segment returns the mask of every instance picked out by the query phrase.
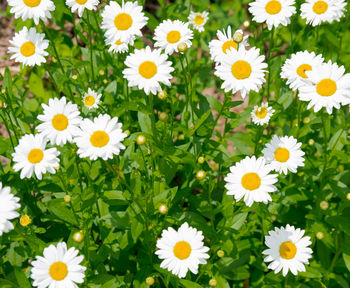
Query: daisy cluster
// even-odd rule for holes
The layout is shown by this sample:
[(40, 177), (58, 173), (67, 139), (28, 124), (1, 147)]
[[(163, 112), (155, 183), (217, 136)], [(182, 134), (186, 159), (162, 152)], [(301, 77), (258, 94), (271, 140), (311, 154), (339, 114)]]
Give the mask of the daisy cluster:
[[(20, 179), (36, 176), (40, 180), (45, 173), (55, 174), (60, 164), (60, 153), (58, 147), (65, 145), (76, 145), (76, 153), (82, 158), (109, 160), (126, 148), (122, 143), (127, 136), (117, 118), (106, 114), (100, 114), (92, 119), (82, 117), (78, 105), (63, 97), (50, 99), (47, 104), (42, 104), (43, 112), (36, 117), (40, 123), (35, 129), (38, 133), (25, 135), (21, 138), (12, 155), (14, 163), (13, 169), (20, 172)], [(188, 22), (166, 19), (157, 26), (154, 32), (154, 49), (148, 46), (143, 49), (133, 49), (125, 58), (122, 74), (128, 85), (144, 91), (146, 95), (162, 92), (162, 85), (170, 86), (175, 68), (169, 58), (175, 53), (181, 53), (192, 45), (194, 34), (192, 28), (202, 33), (208, 18), (208, 12), (197, 13), (192, 11), (188, 17)], [(273, 135), (262, 151), (263, 156), (248, 156), (231, 167), (224, 180), (228, 195), (233, 195), (236, 201), (243, 200), (249, 208), (256, 202), (267, 204), (272, 201), (271, 193), (276, 192), (279, 174), (296, 173), (298, 168), (304, 166), (304, 153), (295, 137)], [(315, 113), (324, 107), (330, 115), (333, 109), (350, 104), (350, 74), (345, 72), (344, 67), (330, 61), (325, 62), (324, 57), (313, 52), (303, 51), (292, 55), (282, 67), (281, 78), (285, 79), (292, 90), (297, 91), (300, 100), (309, 102), (308, 108), (314, 107)], [(259, 92), (264, 84), (268, 66), (260, 49), (249, 45), (249, 37), (241, 30), (234, 31), (229, 25), (226, 29), (217, 31), (217, 38), (209, 42), (210, 55), (215, 64), (215, 75), (223, 81), (221, 88), (226, 92), (239, 93), (243, 99), (252, 91)], [(158, 249), (155, 253), (162, 261), (159, 267), (167, 269), (180, 278), (186, 277), (188, 270), (197, 275), (199, 264), (207, 264), (209, 247), (205, 246), (203, 233), (184, 222), (177, 231), (171, 227), (163, 231), (156, 244)], [(32, 263), (31, 277), (36, 287), (75, 287), (84, 281), (86, 267), (82, 266), (83, 257), (76, 248), (67, 248), (65, 241), (44, 249), (43, 256), (38, 256)], [(312, 254), (310, 237), (304, 235), (304, 230), (288, 225), (269, 231), (265, 239), (268, 249), (263, 251), (266, 262), (271, 262), (268, 267), (277, 273), (281, 271), (285, 277), (289, 270), (295, 275), (300, 271), (304, 271)], [(137, 2), (121, 2), (111, 1), (103, 9), (101, 27), (104, 31), (105, 42), (109, 47), (108, 51), (112, 53), (128, 53), (137, 38), (143, 36), (142, 30), (149, 20)], [(23, 27), (10, 42), (9, 52), (16, 61), (32, 67), (46, 62), (49, 41), (33, 27)], [(296, 13), (295, 0), (258, 0), (251, 3), (249, 10), (256, 22), (266, 24), (270, 30), (290, 23), (290, 17)], [(340, 20), (345, 12), (345, 0), (307, 0), (301, 7), (301, 17), (313, 26)], [(8, 0), (15, 18), (32, 19), (36, 25), (50, 18), (55, 6), (52, 0)], [(14, 228), (10, 221), (20, 215), (15, 211), (20, 208), (19, 199), (11, 194), (9, 187), (3, 187), (0, 182), (0, 209), (0, 235)], [(275, 111), (266, 101), (251, 111), (252, 123), (262, 126), (268, 124)], [(66, 0), (66, 5), (81, 18), (85, 11), (98, 10), (99, 0)], [(86, 110), (98, 109), (103, 95), (89, 88), (82, 98)]]

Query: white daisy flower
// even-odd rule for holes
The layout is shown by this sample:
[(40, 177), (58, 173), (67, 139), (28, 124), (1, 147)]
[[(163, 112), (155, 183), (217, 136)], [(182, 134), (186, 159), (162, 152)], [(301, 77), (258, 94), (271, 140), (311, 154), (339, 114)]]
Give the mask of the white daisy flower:
[(226, 50), (226, 54), (222, 58), (220, 64), (215, 66), (215, 75), (222, 79), (224, 81), (221, 87), (223, 89), (227, 92), (231, 90), (233, 94), (240, 91), (243, 99), (251, 90), (258, 92), (265, 81), (265, 76), (267, 65), (264, 61), (265, 57), (263, 55), (259, 55), (260, 49), (254, 47), (247, 51), (242, 45), (237, 51), (233, 49), (229, 50)]
[(14, 13), (16, 19), (21, 18), (24, 22), (28, 19), (33, 19), (36, 25), (38, 25), (41, 18), (44, 21), (51, 18), (51, 14), (50, 12), (55, 10), (55, 6), (52, 0), (8, 0), (8, 5), (11, 6), (10, 13)]
[(189, 16), (188, 19), (190, 24), (192, 24), (193, 28), (199, 31), (199, 32), (203, 32), (205, 23), (207, 22), (209, 13), (206, 11), (199, 13), (201, 12), (195, 12), (191, 11)]
[(289, 270), (295, 275), (299, 272), (305, 272), (305, 264), (309, 264), (308, 260), (312, 257), (311, 254), (313, 253), (312, 249), (308, 247), (311, 243), (309, 236), (303, 237), (305, 231), (299, 228), (295, 229), (295, 227), (287, 224), (286, 227), (276, 228), (273, 230), (269, 231), (269, 235), (265, 237), (265, 244), (269, 249), (264, 250), (262, 253), (268, 256), (263, 260), (266, 262), (273, 262), (268, 265), (268, 269), (274, 270), (275, 274), (282, 270), (283, 276), (286, 276)]
[(290, 59), (287, 59), (282, 67), (281, 78), (287, 79), (287, 85), (294, 91), (295, 91), (304, 84), (303, 79), (307, 79), (306, 71), (310, 71), (314, 69), (324, 63), (324, 59), (321, 55), (317, 55), (313, 52), (304, 51), (302, 52), (300, 51), (295, 54), (292, 54)]
[(121, 128), (122, 124), (118, 122), (118, 118), (116, 117), (111, 118), (108, 114), (101, 114), (92, 121), (89, 119), (82, 120), (80, 124), (80, 130), (75, 140), (78, 147), (79, 148), (77, 152), (81, 158), (89, 157), (91, 161), (101, 157), (103, 160), (112, 159), (114, 155), (119, 155), (120, 151), (126, 147), (121, 143), (128, 134), (123, 133)]
[(116, 42), (114, 38), (106, 38), (105, 41), (106, 45), (110, 45), (108, 52), (119, 53), (123, 53), (128, 51), (129, 47), (129, 45), (134, 45), (135, 36), (131, 36), (129, 40), (130, 41), (122, 42), (120, 40), (116, 40)]
[(91, 10), (96, 10), (99, 3), (99, 0), (66, 0), (66, 5), (70, 7), (71, 8), (71, 12), (73, 13), (76, 11), (78, 11), (79, 18), (83, 16), (84, 9)]
[(292, 5), (296, 4), (294, 0), (256, 0), (256, 1), (249, 3), (249, 12), (254, 15), (253, 20), (258, 23), (262, 23), (266, 22), (269, 30), (272, 30), (273, 27), (277, 28), (280, 24), (286, 27), (290, 22), (290, 17), (296, 13), (296, 8)]
[(65, 242), (60, 242), (55, 246), (51, 244), (50, 246), (44, 249), (43, 256), (36, 256), (36, 260), (31, 263), (32, 267), (30, 277), (34, 280), (33, 285), (35, 287), (44, 288), (48, 287), (53, 288), (62, 288), (67, 287), (74, 288), (78, 288), (76, 283), (80, 284), (84, 282), (85, 273), (86, 267), (79, 264), (85, 259), (83, 255), (78, 256), (79, 250), (73, 247), (67, 249), (67, 246)]
[(139, 6), (137, 2), (123, 2), (121, 6), (116, 1), (111, 1), (105, 8), (102, 14), (103, 21), (102, 22), (102, 28), (107, 30), (105, 34), (106, 38), (112, 38), (114, 42), (118, 41), (124, 42), (128, 42), (132, 36), (142, 36), (141, 30), (147, 23), (148, 18), (147, 18), (142, 11), (142, 6)]
[(15, 151), (12, 155), (15, 164), (13, 168), (15, 172), (22, 170), (20, 176), (21, 179), (26, 178), (32, 178), (33, 172), (40, 181), (42, 178), (42, 174), (48, 172), (54, 175), (59, 167), (59, 159), (57, 158), (60, 152), (55, 148), (46, 149), (46, 140), (43, 135), (39, 134), (34, 135), (30, 134), (26, 134), (20, 139), (19, 144), (15, 147)]
[(300, 149), (302, 143), (298, 142), (294, 137), (287, 137), (289, 136), (279, 137), (274, 135), (270, 143), (267, 143), (265, 147), (262, 152), (267, 162), (271, 165), (271, 169), (281, 174), (282, 173), (287, 174), (288, 170), (292, 172), (292, 173), (296, 173), (298, 167), (304, 166), (304, 157), (305, 153)]
[(245, 204), (250, 207), (255, 202), (262, 202), (266, 204), (273, 199), (268, 193), (274, 192), (278, 189), (274, 185), (277, 181), (277, 174), (270, 174), (271, 168), (268, 164), (267, 166), (265, 160), (263, 157), (256, 158), (255, 156), (249, 157), (247, 157), (234, 165), (230, 167), (230, 172), (224, 180), (228, 183), (224, 186), (228, 190), (226, 195), (234, 195), (236, 201), (240, 200), (244, 197)]
[(62, 146), (68, 142), (73, 143), (73, 136), (79, 132), (79, 124), (82, 118), (76, 104), (72, 104), (72, 102), (67, 102), (66, 97), (62, 97), (61, 99), (56, 98), (52, 99), (49, 99), (49, 105), (43, 104), (42, 105), (44, 112), (36, 118), (44, 123), (39, 124), (36, 129), (45, 137), (50, 140), (52, 145), (58, 145)]
[(44, 39), (45, 34), (37, 33), (35, 28), (31, 28), (23, 27), (22, 30), (16, 33), (13, 39), (9, 41), (12, 46), (8, 48), (8, 53), (13, 54), (9, 59), (15, 59), (16, 62), (19, 62), (29, 66), (41, 65), (41, 63), (46, 63), (45, 56), (48, 56), (48, 52), (44, 51), (49, 47), (49, 41)]
[(340, 109), (341, 104), (346, 105), (350, 103), (350, 73), (345, 74), (345, 68), (329, 61), (316, 69), (311, 71), (306, 71), (308, 79), (304, 80), (304, 85), (300, 87), (298, 96), (301, 101), (310, 101), (307, 108), (308, 109), (314, 106), (314, 111), (318, 112), (321, 108), (325, 107), (328, 113), (332, 113), (333, 108)]
[(210, 249), (204, 245), (203, 241), (204, 237), (201, 231), (197, 231), (195, 228), (189, 227), (188, 223), (183, 223), (177, 232), (171, 227), (162, 231), (162, 237), (158, 240), (156, 245), (158, 249), (155, 253), (160, 259), (164, 259), (159, 267), (166, 268), (180, 278), (184, 278), (189, 270), (193, 273), (197, 275), (199, 264), (207, 264), (206, 260), (210, 257), (207, 253)]
[(301, 5), (301, 18), (306, 19), (306, 23), (315, 26), (319, 25), (324, 22), (332, 23), (334, 21), (339, 21), (342, 16), (344, 15), (346, 4), (345, 0), (306, 0), (306, 2)]
[(3, 187), (3, 185), (1, 181), (0, 183), (0, 237), (4, 233), (8, 232), (14, 228), (13, 224), (9, 221), (19, 216), (19, 214), (16, 210), (20, 208), (20, 204), (18, 203), (20, 199), (18, 197), (14, 197), (14, 196), (11, 192), (10, 187)]
[(267, 101), (266, 103), (262, 103), (260, 107), (257, 105), (254, 106), (254, 108), (251, 113), (251, 117), (254, 124), (263, 126), (261, 125), (267, 124), (275, 111), (272, 107), (269, 107)]
[(170, 65), (172, 64), (168, 59), (168, 55), (161, 53), (161, 49), (156, 49), (152, 51), (148, 46), (144, 49), (136, 50), (126, 58), (125, 63), (126, 67), (123, 71), (124, 78), (128, 80), (128, 86), (131, 87), (136, 86), (140, 89), (143, 89), (147, 95), (151, 93), (155, 95), (162, 90), (160, 84), (161, 83), (170, 86), (171, 84), (169, 80), (172, 79), (172, 75), (170, 73), (174, 71), (174, 68)]
[(179, 20), (173, 20), (175, 21), (169, 20), (165, 20), (157, 26), (154, 32), (155, 47), (159, 47), (165, 50), (165, 53), (170, 55), (174, 53), (174, 52), (178, 52), (178, 45), (181, 43), (185, 43), (189, 49), (192, 44), (193, 34), (192, 30), (188, 27), (190, 23), (185, 23)]
[(242, 42), (239, 43), (234, 40), (234, 37), (235, 33), (241, 33), (243, 36), (243, 31), (241, 30), (237, 30), (234, 34), (229, 25), (226, 33), (225, 29), (221, 30), (223, 31), (217, 30), (217, 34), (216, 34), (218, 39), (214, 39), (209, 42), (209, 48), (211, 56), (211, 59), (217, 62), (220, 62), (225, 55), (226, 57), (227, 51), (229, 51), (233, 47), (236, 51), (241, 46), (245, 47), (249, 45), (248, 42), (248, 35), (244, 36)]
[(88, 87), (88, 91), (83, 97), (83, 102), (86, 108), (90, 109), (89, 110), (98, 108), (99, 102), (100, 104), (100, 99), (102, 96), (102, 94), (99, 94), (95, 91), (89, 88)]

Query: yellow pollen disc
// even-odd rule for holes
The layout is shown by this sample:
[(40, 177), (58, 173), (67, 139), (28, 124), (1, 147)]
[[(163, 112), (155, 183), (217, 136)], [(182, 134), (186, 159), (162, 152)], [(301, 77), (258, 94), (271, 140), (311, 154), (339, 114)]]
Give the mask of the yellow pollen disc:
[(32, 222), (29, 216), (27, 215), (23, 215), (22, 217), (21, 215), (20, 221), (20, 225), (24, 227), (28, 226), (28, 225)]
[(258, 118), (263, 119), (266, 117), (268, 111), (267, 110), (265, 107), (261, 107), (261, 108), (256, 110), (255, 114)]
[(324, 96), (326, 97), (331, 96), (335, 93), (337, 89), (337, 85), (335, 81), (331, 79), (323, 79), (318, 84), (317, 83), (316, 90), (319, 95)]
[(324, 1), (318, 1), (316, 2), (315, 2), (313, 6), (313, 10), (315, 13), (320, 15), (321, 14), (325, 13), (328, 9), (328, 4)]
[(232, 47), (237, 50), (238, 46), (237, 43), (232, 40), (228, 40), (230, 41), (226, 41), (222, 46), (222, 50), (226, 55), (228, 49), (229, 51), (231, 47)]
[(86, 0), (75, 0), (78, 4), (82, 5), (86, 3), (88, 1)]
[(282, 8), (282, 6), (280, 2), (276, 0), (272, 0), (267, 3), (265, 7), (265, 11), (269, 14), (274, 15), (280, 12)]
[(175, 31), (170, 31), (167, 35), (167, 41), (172, 44), (175, 43), (176, 43), (180, 40), (181, 36), (180, 32), (173, 30)]
[(173, 249), (174, 254), (178, 259), (183, 260), (189, 257), (191, 253), (192, 250), (190, 245), (188, 242), (184, 241), (181, 241), (177, 242)]
[(288, 161), (289, 157), (290, 157), (290, 153), (289, 152), (286, 148), (283, 148), (279, 147), (281, 148), (277, 148), (274, 153), (275, 159), (279, 162), (284, 162)]
[(289, 241), (285, 241), (287, 242), (283, 242), (280, 246), (279, 251), (281, 257), (288, 260), (294, 258), (295, 254), (296, 255), (297, 249), (296, 245), (293, 242)]
[(259, 188), (261, 184), (261, 179), (257, 173), (251, 172), (252, 173), (247, 173), (242, 177), (241, 182), (242, 186), (246, 189), (251, 191)]
[(26, 41), (28, 42), (23, 43), (20, 49), (21, 54), (26, 57), (28, 57), (32, 56), (35, 52), (35, 45), (30, 41)]
[(68, 119), (65, 115), (61, 114), (58, 114), (54, 116), (52, 120), (52, 124), (55, 129), (59, 131), (62, 131), (66, 129), (68, 125)]
[(52, 264), (49, 269), (49, 273), (52, 279), (57, 280), (55, 281), (60, 281), (64, 279), (65, 279), (68, 274), (68, 269), (66, 264), (60, 261)]
[(37, 7), (41, 2), (41, 0), (23, 0), (24, 4), (29, 7)]
[(133, 22), (132, 17), (128, 14), (125, 13), (121, 13), (117, 15), (114, 20), (115, 27), (119, 30), (123, 30), (121, 31), (127, 30), (131, 27)]
[(236, 79), (247, 79), (250, 75), (252, 71), (251, 66), (249, 63), (243, 60), (238, 60), (232, 65), (231, 70), (231, 71), (233, 75)]
[(138, 70), (140, 75), (145, 78), (148, 79), (152, 78), (157, 72), (157, 67), (155, 63), (151, 61), (146, 61), (142, 63), (141, 63)]
[(90, 140), (91, 144), (95, 147), (99, 147), (99, 148), (103, 147), (107, 145), (110, 139), (108, 134), (106, 132), (102, 131), (96, 131), (91, 135)]
[(308, 64), (303, 64), (299, 66), (296, 71), (299, 76), (306, 79), (307, 77), (308, 79), (308, 77), (305, 72), (306, 71), (310, 71), (312, 70), (312, 66)]
[(37, 148), (33, 148), (29, 153), (27, 157), (29, 162), (33, 164), (40, 163), (42, 160), (44, 156), (44, 154), (42, 150)]
[(86, 96), (84, 100), (85, 100), (85, 104), (90, 107), (91, 106), (95, 103), (95, 98), (93, 96), (89, 95), (90, 96)]
[(120, 42), (122, 41), (118, 40), (114, 43), (117, 45), (120, 45), (124, 43), (125, 42)]
[(198, 16), (195, 16), (194, 20), (195, 24), (199, 25), (203, 24), (204, 20), (204, 18), (200, 15), (196, 15)]

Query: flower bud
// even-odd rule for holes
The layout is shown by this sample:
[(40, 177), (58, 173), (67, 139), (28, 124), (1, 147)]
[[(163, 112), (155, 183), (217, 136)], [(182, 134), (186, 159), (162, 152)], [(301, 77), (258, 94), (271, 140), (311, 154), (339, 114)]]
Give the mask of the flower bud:
[(346, 197), (348, 201), (349, 199), (350, 201), (350, 193), (348, 193)]
[(323, 210), (327, 210), (329, 207), (329, 203), (326, 201), (321, 201), (320, 204), (320, 208)]
[(78, 243), (81, 243), (82, 242), (84, 238), (83, 231), (81, 230), (73, 234), (73, 240)]
[(160, 90), (162, 91), (158, 92), (157, 97), (158, 95), (158, 99), (163, 100), (165, 100), (167, 97), (167, 92), (164, 90)]
[(316, 235), (317, 239), (322, 240), (324, 238), (324, 234), (321, 232), (317, 232)]
[(146, 143), (146, 137), (143, 135), (138, 135), (136, 141), (138, 145), (142, 145)]
[(65, 195), (64, 197), (64, 201), (67, 203), (69, 203), (71, 200), (71, 196), (69, 195)]
[(168, 114), (165, 112), (159, 112), (158, 117), (160, 118), (158, 119), (164, 122), (168, 119)]
[(240, 31), (236, 31), (233, 36), (233, 40), (237, 43), (241, 43), (243, 40), (243, 33)]
[(198, 159), (198, 162), (199, 164), (203, 164), (205, 162), (205, 158), (202, 156), (201, 155)]
[(188, 47), (186, 43), (182, 42), (180, 43), (179, 43), (177, 47), (180, 53), (181, 52), (185, 52), (186, 51)]
[(147, 277), (145, 281), (147, 285), (151, 286), (151, 284), (152, 286), (155, 282), (154, 278), (150, 276), (151, 277)]
[(99, 73), (102, 77), (105, 73), (104, 70), (100, 70)]
[(218, 250), (217, 252), (217, 256), (220, 258), (224, 257), (225, 254), (223, 250)]
[(309, 117), (305, 117), (303, 120), (303, 123), (306, 124), (310, 123), (311, 119)]
[(243, 26), (246, 28), (248, 28), (250, 26), (250, 22), (251, 21), (247, 20), (243, 22)]
[(20, 217), (20, 225), (24, 227), (29, 226), (27, 225), (31, 224), (32, 220), (31, 219), (28, 215), (24, 215)]
[(314, 145), (315, 141), (313, 139), (309, 139), (308, 143), (310, 146)]
[(211, 287), (216, 287), (217, 286), (217, 282), (216, 279), (212, 278), (211, 280), (210, 278), (209, 285)]
[(184, 134), (181, 134), (178, 136), (178, 140), (184, 140), (185, 138)]
[(124, 132), (127, 136), (127, 138), (130, 134), (130, 131), (129, 130), (125, 130)]
[(73, 76), (72, 74), (72, 79), (75, 80), (79, 77), (75, 74)]
[(198, 180), (202, 180), (205, 179), (206, 175), (206, 172), (202, 170), (199, 170), (198, 172), (197, 170), (196, 177)]
[(160, 205), (158, 209), (159, 213), (164, 215), (165, 214), (168, 212), (168, 208), (167, 205), (163, 204), (161, 205)]

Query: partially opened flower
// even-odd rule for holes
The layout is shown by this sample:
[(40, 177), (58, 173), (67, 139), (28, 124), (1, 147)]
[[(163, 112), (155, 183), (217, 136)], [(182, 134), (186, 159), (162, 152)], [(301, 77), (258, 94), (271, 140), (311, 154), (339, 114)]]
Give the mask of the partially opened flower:
[(128, 86), (131, 87), (137, 86), (139, 89), (143, 89), (147, 95), (151, 93), (155, 95), (162, 90), (160, 83), (169, 86), (171, 85), (170, 80), (172, 79), (172, 75), (170, 73), (174, 71), (172, 64), (168, 59), (168, 55), (161, 53), (160, 49), (151, 50), (148, 46), (144, 49), (136, 50), (126, 58), (125, 63), (126, 67), (123, 71), (124, 78), (128, 80)]
[(247, 51), (242, 45), (237, 51), (233, 49), (227, 50), (225, 55), (222, 58), (220, 64), (216, 65), (215, 75), (222, 79), (224, 81), (221, 87), (227, 92), (231, 91), (234, 93), (240, 91), (243, 99), (251, 90), (258, 92), (259, 90), (266, 81), (265, 76), (267, 65), (264, 61), (265, 57), (259, 54), (260, 50), (254, 47)]
[(199, 13), (201, 12), (195, 12), (191, 11), (189, 16), (188, 19), (193, 28), (199, 31), (199, 32), (203, 32), (205, 23), (207, 22), (209, 13), (206, 11)]
[(90, 109), (89, 110), (98, 108), (99, 102), (100, 104), (100, 99), (102, 96), (102, 94), (99, 94), (95, 91), (89, 88), (88, 87), (88, 92), (84, 94), (83, 98), (83, 102), (86, 108)]
[(267, 101), (266, 103), (262, 103), (261, 106), (255, 105), (254, 108), (251, 113), (251, 117), (254, 124), (261, 125), (267, 124), (275, 111), (272, 107), (268, 106), (268, 105)]
[(270, 269), (277, 273), (282, 270), (283, 276), (286, 276), (289, 270), (296, 276), (299, 272), (305, 272), (305, 264), (309, 264), (308, 260), (312, 257), (312, 249), (308, 247), (311, 243), (309, 236), (303, 237), (305, 231), (287, 224), (286, 227), (275, 228), (275, 230), (269, 231), (269, 235), (265, 237), (265, 243), (268, 249), (264, 250), (263, 254), (268, 256), (263, 260), (266, 262), (271, 262), (268, 267)]
[(119, 40), (119, 39), (115, 41), (116, 40), (112, 37), (106, 38), (105, 41), (106, 45), (110, 45), (108, 52), (119, 53), (123, 53), (128, 51), (129, 47), (129, 45), (134, 45), (135, 36), (131, 36), (129, 40), (123, 42)]
[(75, 11), (79, 11), (78, 12), (79, 17), (82, 17), (85, 9), (90, 10), (96, 10), (99, 3), (99, 0), (66, 0), (66, 5), (70, 7), (73, 14)]
[(341, 105), (348, 105), (350, 102), (350, 73), (345, 73), (345, 68), (329, 61), (327, 63), (323, 64), (316, 69), (311, 71), (306, 71), (308, 78), (304, 81), (304, 85), (300, 86), (298, 96), (300, 100), (309, 102), (307, 109), (314, 107), (314, 111), (317, 112), (324, 107), (329, 114), (332, 114), (333, 108), (340, 109)]
[(17, 32), (12, 40), (9, 41), (12, 46), (8, 48), (8, 52), (12, 54), (11, 59), (15, 59), (16, 62), (19, 62), (29, 66), (41, 65), (41, 63), (46, 63), (45, 57), (48, 56), (48, 52), (44, 51), (49, 47), (49, 41), (44, 39), (45, 34), (37, 33), (35, 28), (30, 28), (24, 27), (21, 31)]
[(73, 143), (73, 136), (77, 134), (79, 130), (79, 126), (81, 119), (80, 112), (77, 105), (72, 103), (69, 100), (68, 103), (65, 96), (60, 99), (56, 98), (52, 99), (53, 98), (49, 99), (49, 105), (41, 104), (44, 110), (42, 115), (38, 115), (38, 119), (43, 122), (37, 126), (37, 130), (45, 137), (50, 140), (51, 144), (55, 145), (54, 144), (62, 146), (68, 142)]
[(277, 174), (270, 174), (271, 170), (270, 166), (268, 165), (263, 157), (256, 158), (255, 156), (247, 157), (234, 165), (230, 167), (230, 172), (224, 180), (228, 183), (224, 186), (228, 190), (226, 195), (234, 195), (235, 200), (238, 201), (244, 198), (245, 204), (250, 207), (255, 202), (262, 202), (266, 204), (273, 199), (268, 193), (274, 192), (278, 189), (274, 185), (277, 181)]
[(36, 25), (38, 25), (40, 20), (46, 21), (49, 18), (51, 18), (51, 14), (50, 12), (55, 10), (55, 6), (52, 0), (8, 0), (8, 5), (11, 6), (10, 13), (14, 13), (16, 19), (21, 18), (24, 22), (28, 19), (33, 19)]
[(34, 280), (33, 285), (34, 287), (45, 288), (47, 287), (52, 288), (60, 288), (67, 287), (78, 288), (76, 283), (80, 284), (84, 282), (85, 273), (86, 267), (80, 265), (84, 257), (83, 255), (78, 256), (79, 251), (73, 247), (67, 249), (67, 246), (65, 242), (60, 242), (55, 246), (51, 244), (50, 246), (44, 249), (43, 256), (36, 256), (36, 260), (31, 263), (32, 267), (30, 277)]
[(197, 275), (199, 264), (206, 264), (206, 260), (210, 257), (207, 253), (210, 249), (204, 245), (203, 241), (204, 237), (201, 231), (197, 231), (197, 229), (191, 227), (185, 222), (177, 231), (170, 227), (166, 230), (162, 230), (162, 237), (157, 242), (157, 248), (159, 249), (155, 253), (159, 258), (163, 260), (160, 266), (167, 269), (180, 278), (184, 278), (189, 270), (193, 273)]
[(315, 69), (320, 69), (317, 67), (324, 63), (324, 59), (322, 55), (317, 55), (313, 52), (303, 51), (304, 52), (299, 51), (298, 53), (292, 54), (290, 58), (286, 60), (282, 67), (281, 78), (287, 79), (287, 85), (289, 85), (292, 90), (296, 91), (300, 87), (305, 84), (303, 80), (308, 78), (306, 72)]
[(262, 152), (266, 161), (270, 164), (272, 169), (279, 173), (287, 174), (288, 170), (293, 173), (297, 173), (297, 168), (304, 165), (304, 157), (305, 153), (300, 149), (301, 145), (294, 137), (290, 136), (279, 137), (274, 135), (270, 143), (267, 143), (265, 147)]
[(189, 48), (192, 44), (193, 34), (192, 30), (188, 27), (189, 23), (185, 23), (179, 20), (175, 20), (173, 21), (168, 19), (159, 24), (155, 30), (154, 34), (155, 46), (165, 50), (165, 54), (173, 54), (174, 52), (178, 52), (178, 45), (181, 43), (185, 43)]
[(112, 159), (114, 155), (119, 155), (120, 151), (126, 147), (121, 143), (127, 135), (121, 131), (122, 124), (118, 122), (118, 118), (116, 117), (111, 118), (108, 114), (100, 114), (97, 118), (96, 116), (92, 122), (90, 119), (85, 119), (81, 121), (79, 133), (77, 135), (74, 139), (78, 147), (77, 154), (82, 158), (89, 157), (91, 161), (102, 157), (103, 160)]
[(15, 151), (12, 155), (15, 164), (13, 168), (16, 172), (22, 170), (20, 175), (21, 179), (26, 178), (31, 178), (34, 172), (38, 179), (42, 179), (42, 175), (48, 172), (54, 175), (59, 167), (59, 162), (58, 155), (61, 153), (55, 148), (46, 149), (46, 143), (47, 141), (43, 135), (39, 134), (34, 135), (30, 134), (26, 134), (19, 140), (19, 144), (15, 147)]
[(346, 5), (346, 1), (342, 0), (306, 0), (306, 2), (301, 5), (301, 18), (306, 19), (306, 23), (315, 26), (319, 25), (325, 22), (330, 23), (334, 21), (339, 21), (344, 14)]
[[(218, 30), (216, 35), (218, 39), (214, 39), (209, 42), (209, 46), (211, 57), (211, 59), (217, 62), (220, 62), (230, 49), (233, 49), (238, 50), (239, 47), (243, 46), (244, 48), (249, 45), (248, 40), (249, 36), (247, 35), (243, 36), (243, 32), (242, 30), (238, 30), (235, 32), (231, 30), (231, 26), (228, 26), (227, 31), (224, 28), (222, 31)], [(240, 32), (243, 37), (242, 41), (241, 42), (235, 41), (234, 36), (234, 35)]]
[(115, 42), (119, 40), (121, 42), (129, 42), (133, 36), (142, 36), (141, 30), (147, 23), (148, 18), (144, 14), (142, 11), (143, 8), (136, 2), (126, 2), (121, 5), (115, 1), (111, 1), (108, 6), (106, 5), (102, 14), (102, 28), (107, 30), (105, 34), (106, 38), (111, 38), (111, 41)]
[(253, 14), (253, 20), (259, 23), (266, 23), (270, 31), (273, 27), (277, 28), (280, 25), (287, 26), (290, 22), (290, 17), (296, 13), (295, 2), (294, 0), (256, 0), (256, 1), (249, 3), (249, 12)]
[(20, 208), (20, 204), (18, 203), (20, 199), (12, 194), (11, 191), (10, 187), (3, 187), (3, 185), (1, 181), (0, 183), (0, 236), (4, 233), (8, 232), (14, 228), (13, 224), (9, 221), (19, 216), (19, 214), (16, 210)]

